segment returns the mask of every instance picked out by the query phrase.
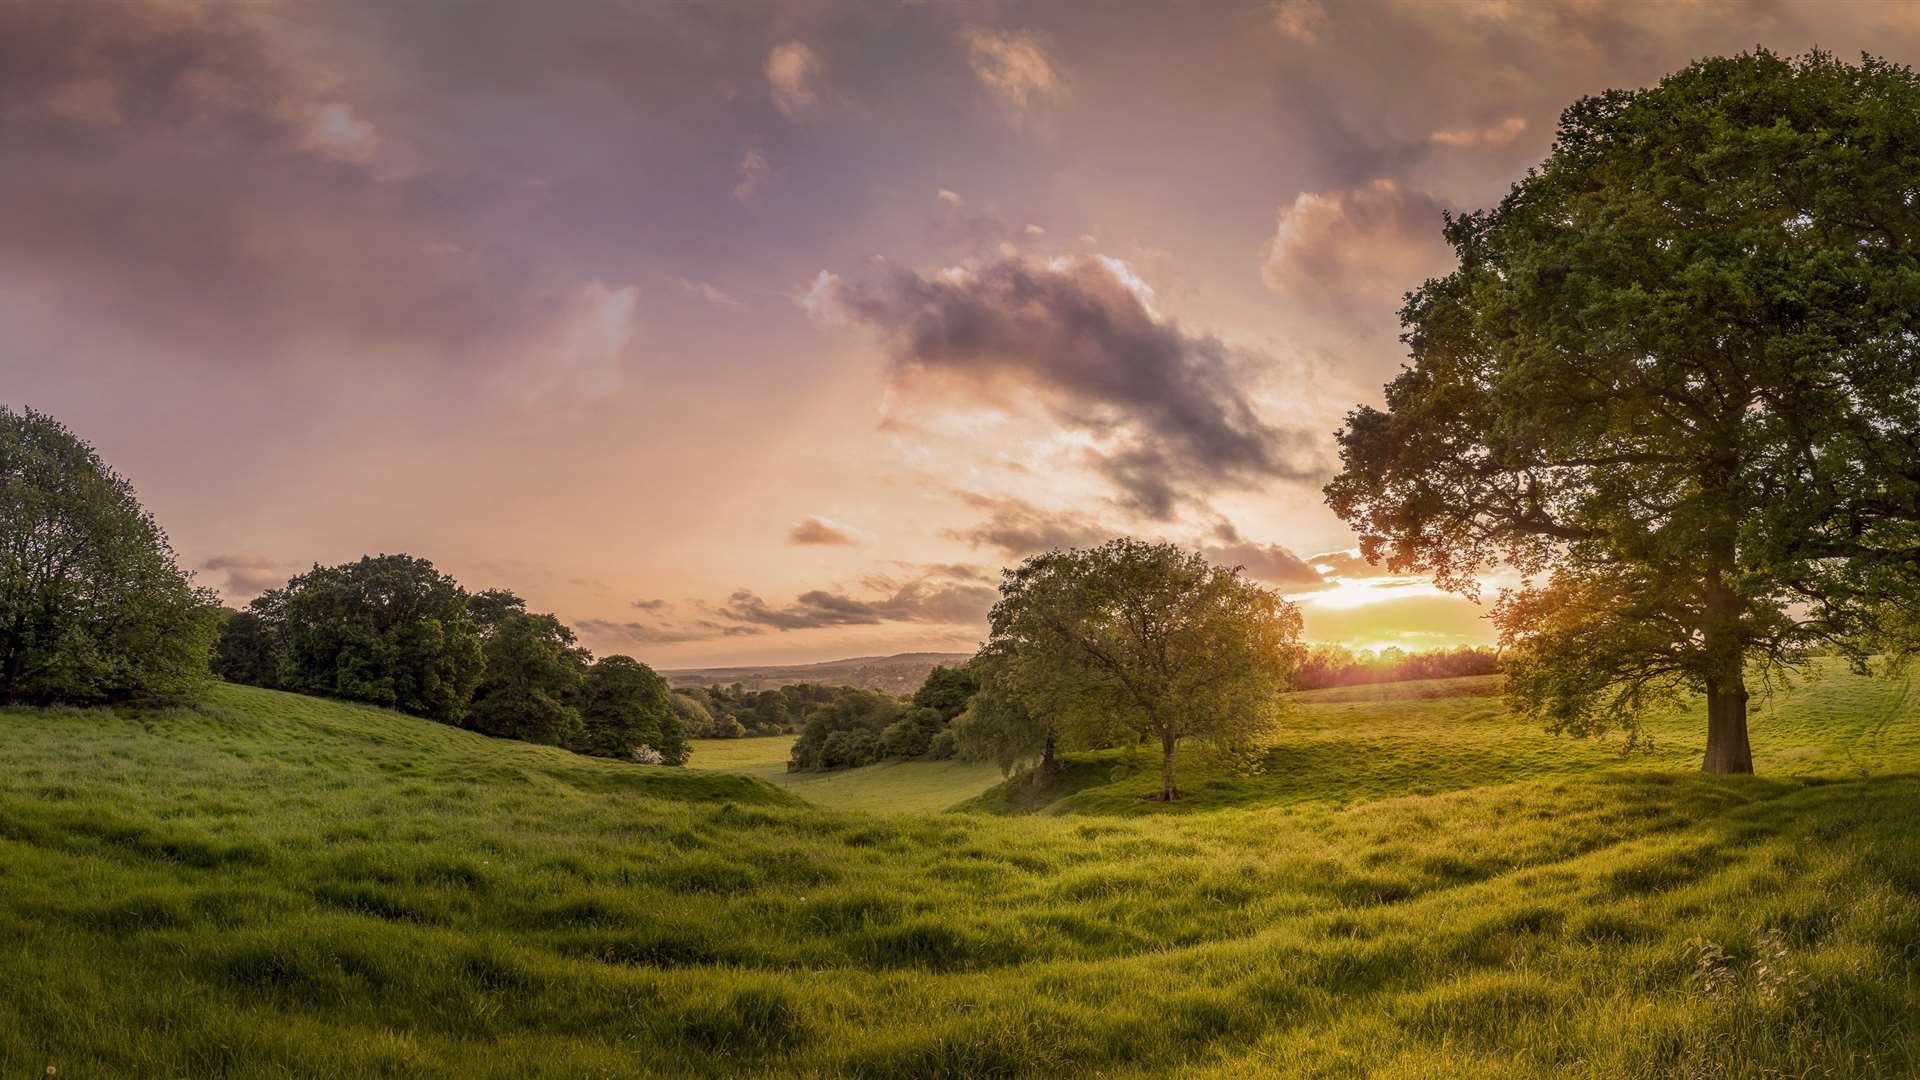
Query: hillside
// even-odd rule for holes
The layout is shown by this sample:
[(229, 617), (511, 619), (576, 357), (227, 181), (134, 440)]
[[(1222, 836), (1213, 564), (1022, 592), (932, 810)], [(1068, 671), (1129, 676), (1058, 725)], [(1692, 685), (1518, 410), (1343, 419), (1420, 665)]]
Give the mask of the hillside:
[(761, 690), (802, 683), (851, 686), (897, 694), (909, 693), (918, 688), (935, 666), (956, 666), (970, 659), (971, 653), (905, 653), (882, 657), (858, 657), (803, 665), (682, 669), (668, 669), (660, 672), (674, 688), (739, 684), (750, 690)]
[(1920, 1064), (1920, 983), (1911, 952), (1920, 932), (1918, 705), (1900, 685), (1835, 677), (1775, 704), (1754, 725), (1763, 776), (1711, 779), (1691, 770), (1695, 748), (1676, 717), (1660, 755), (1623, 761), (1606, 748), (1549, 739), (1501, 717), (1482, 686), (1416, 699), (1373, 688), (1301, 703), (1288, 741), (1260, 777), (1191, 773), (1194, 799), (1167, 809), (1140, 802), (1110, 760), (1078, 759), (1080, 802), (1037, 815), (889, 816), (819, 809), (752, 777), (634, 767), (464, 733), (388, 712), (229, 687), (207, 708), (122, 716), (102, 711), (0, 712), (0, 1075), (393, 1076), (1385, 1076), (1910, 1076)]

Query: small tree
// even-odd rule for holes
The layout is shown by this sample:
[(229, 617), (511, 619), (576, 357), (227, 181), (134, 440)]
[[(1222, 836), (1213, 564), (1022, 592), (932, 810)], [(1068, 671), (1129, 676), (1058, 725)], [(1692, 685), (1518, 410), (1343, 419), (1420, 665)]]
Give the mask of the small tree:
[(82, 704), (189, 698), (209, 679), (209, 654), (217, 631), (218, 608), (210, 591), (193, 587), (153, 517), (141, 507), (129, 483), (106, 465), (92, 448), (51, 417), (29, 409), (16, 413), (0, 405), (0, 704), (69, 702)]
[(1331, 507), (1360, 530), (1365, 556), (1472, 595), (1482, 572), (1505, 563), (1529, 577), (1493, 609), (1510, 657), (1507, 687), (1516, 705), (1556, 730), (1586, 734), (1635, 725), (1646, 706), (1691, 690), (1707, 697), (1705, 772), (1751, 773), (1746, 674), (1789, 671), (1823, 646), (1863, 660), (1911, 631), (1899, 611), (1915, 591), (1915, 534), (1920, 522), (1920, 336), (1920, 198), (1920, 76), (1872, 58), (1855, 67), (1818, 53), (1793, 61), (1764, 52), (1699, 62), (1649, 88), (1582, 99), (1564, 112), (1552, 154), (1495, 208), (1448, 221), (1459, 268), (1410, 295), (1401, 315), (1414, 363), (1386, 388), (1386, 411), (1358, 408), (1338, 435), (1345, 469), (1325, 490)]
[(1122, 538), (1088, 550), (1055, 551), (1033, 557), (1005, 572), (985, 651), (1002, 659), (994, 677), (1021, 705), (1086, 746), (1152, 739), (1162, 748), (1160, 800), (1178, 798), (1173, 773), (1179, 741), (1196, 736), (1222, 747), (1248, 748), (1268, 738), (1276, 723), (1280, 697), (1298, 660), (1300, 620), (1297, 610), (1277, 594), (1177, 546)]

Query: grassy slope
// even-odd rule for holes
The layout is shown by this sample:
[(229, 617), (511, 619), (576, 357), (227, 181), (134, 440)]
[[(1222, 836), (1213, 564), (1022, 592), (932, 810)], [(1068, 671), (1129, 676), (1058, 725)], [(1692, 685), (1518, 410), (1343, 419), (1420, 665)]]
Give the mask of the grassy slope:
[[(1763, 777), (1699, 777), (1675, 719), (1671, 757), (1623, 762), (1480, 715), (1484, 698), (1319, 702), (1302, 708), (1302, 741), (1385, 753), (1385, 765), (1348, 765), (1318, 746), (1295, 750), (1334, 780), (1281, 771), (1214, 789), (1196, 772), (1192, 802), (1160, 813), (1118, 788), (1085, 784), (1081, 814), (881, 818), (812, 808), (752, 779), (587, 761), (364, 709), (232, 688), (210, 709), (126, 719), (100, 713), (0, 711), (0, 1075), (299, 1075), (777, 1075), (1610, 1076), (1911, 1075), (1920, 1060), (1920, 854), (1915, 702), (1895, 687), (1832, 680), (1755, 724)], [(1845, 754), (1879, 718), (1896, 719), (1863, 779)], [(1403, 780), (1433, 774), (1430, 793), (1366, 800), (1382, 769)], [(1700, 965), (1705, 940), (1728, 956)]]
[(690, 763), (694, 768), (753, 776), (784, 788), (817, 805), (839, 809), (854, 809), (885, 813), (920, 813), (941, 811), (976, 796), (1001, 781), (1000, 771), (993, 765), (953, 760), (888, 762), (850, 770), (790, 773), (786, 769), (795, 736), (693, 740), (694, 753)]

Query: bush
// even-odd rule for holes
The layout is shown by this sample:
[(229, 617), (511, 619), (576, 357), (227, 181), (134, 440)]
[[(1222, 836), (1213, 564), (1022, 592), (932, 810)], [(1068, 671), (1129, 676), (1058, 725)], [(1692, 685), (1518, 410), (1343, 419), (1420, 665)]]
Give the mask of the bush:
[(908, 711), (883, 731), (880, 740), (880, 753), (887, 758), (916, 758), (927, 754), (932, 740), (945, 729), (946, 721), (937, 710), (925, 707), (916, 707)]
[(933, 760), (947, 760), (953, 758), (957, 752), (957, 738), (950, 726), (936, 733), (931, 740), (925, 756)]

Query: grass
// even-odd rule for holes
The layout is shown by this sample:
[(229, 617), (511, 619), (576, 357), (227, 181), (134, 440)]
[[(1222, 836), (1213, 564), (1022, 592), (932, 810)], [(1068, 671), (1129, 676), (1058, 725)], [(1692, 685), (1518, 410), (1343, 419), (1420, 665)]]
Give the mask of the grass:
[[(223, 688), (207, 707), (133, 716), (65, 710), (0, 713), (0, 1075), (123, 1076), (1019, 1076), (1614, 1077), (1911, 1076), (1920, 1065), (1920, 779), (1915, 702), (1901, 685), (1835, 676), (1773, 704), (1754, 724), (1761, 777), (1701, 777), (1687, 714), (1662, 719), (1655, 755), (1624, 760), (1605, 747), (1549, 739), (1502, 715), (1482, 685), (1306, 695), (1269, 769), (1249, 779), (1189, 769), (1193, 798), (1166, 808), (1140, 801), (1120, 755), (1074, 759), (1066, 791), (1023, 796), (1044, 813), (878, 814), (825, 809), (754, 777), (590, 761), (373, 710), (243, 688)], [(982, 803), (1022, 809), (1004, 788)]]
[(694, 768), (756, 777), (783, 788), (814, 804), (839, 809), (854, 809), (885, 813), (924, 813), (942, 811), (978, 795), (1001, 782), (1001, 773), (994, 765), (956, 760), (887, 762), (855, 769), (790, 773), (785, 770), (796, 735), (745, 738), (692, 740), (694, 751), (690, 764)]

